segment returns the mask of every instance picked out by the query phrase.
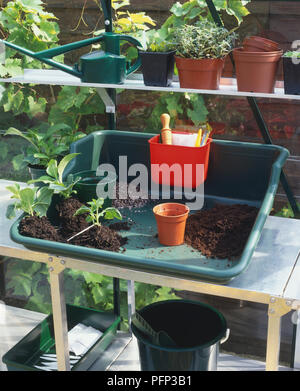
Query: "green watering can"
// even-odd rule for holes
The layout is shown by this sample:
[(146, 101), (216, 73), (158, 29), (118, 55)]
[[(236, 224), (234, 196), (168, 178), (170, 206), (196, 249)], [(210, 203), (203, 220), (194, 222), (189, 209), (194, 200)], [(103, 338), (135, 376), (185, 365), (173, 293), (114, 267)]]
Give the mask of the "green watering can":
[[(42, 51), (36, 53), (7, 41), (0, 41), (7, 46), (53, 67), (68, 73), (81, 79), (82, 82), (95, 83), (122, 84), (127, 76), (137, 70), (141, 64), (140, 55), (133, 65), (124, 56), (120, 54), (120, 40), (127, 41), (137, 47), (142, 47), (141, 43), (133, 37), (126, 35), (118, 34), (110, 32), (105, 32), (100, 36), (72, 43)], [(103, 42), (103, 50), (96, 51), (83, 55), (80, 59), (78, 64), (73, 67), (54, 61), (52, 58), (61, 54), (93, 44)]]

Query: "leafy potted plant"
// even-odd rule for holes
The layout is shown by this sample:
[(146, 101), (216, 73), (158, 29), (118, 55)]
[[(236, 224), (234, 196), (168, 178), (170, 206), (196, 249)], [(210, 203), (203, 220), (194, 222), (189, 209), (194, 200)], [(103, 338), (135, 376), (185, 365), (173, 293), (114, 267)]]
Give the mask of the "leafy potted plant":
[(62, 234), (68, 236), (81, 229), (87, 228), (88, 224), (82, 216), (75, 217), (74, 214), (78, 208), (82, 207), (82, 203), (75, 197), (76, 193), (75, 186), (77, 182), (82, 178), (78, 177), (74, 177), (71, 173), (65, 179), (64, 170), (73, 158), (79, 154), (77, 153), (65, 155), (59, 163), (54, 159), (50, 160), (46, 169), (46, 174), (34, 180), (29, 181), (28, 183), (35, 183), (40, 182), (44, 183), (47, 187), (53, 191), (54, 197), (54, 202), (50, 209), (51, 217), (55, 219), (57, 213), (63, 227)]
[(70, 144), (71, 143), (86, 135), (81, 132), (73, 132), (73, 129), (68, 125), (62, 123), (54, 125), (50, 125), (46, 123), (43, 123), (35, 128), (23, 132), (15, 128), (11, 127), (6, 131), (5, 136), (9, 135), (21, 137), (27, 141), (29, 145), (23, 153), (14, 157), (15, 165), (20, 169), (28, 166), (32, 179), (36, 179), (46, 174), (46, 170), (49, 162), (53, 159), (60, 160), (68, 152)]
[(143, 46), (142, 50), (139, 50), (141, 59), (141, 67), (143, 76), (144, 84), (150, 86), (161, 86), (165, 87), (171, 85), (173, 78), (175, 61), (174, 56), (175, 52), (174, 48), (174, 44), (168, 41), (165, 30), (160, 29), (158, 30), (150, 30), (146, 32), (143, 37)]
[(298, 95), (300, 94), (300, 53), (299, 51), (286, 51), (282, 57), (283, 59), (283, 66), (284, 86), (285, 94), (289, 94)]
[(11, 198), (17, 201), (7, 206), (6, 217), (9, 219), (15, 218), (16, 212), (20, 210), (23, 211), (24, 215), (20, 221), (19, 230), (24, 236), (33, 236), (41, 239), (45, 239), (57, 241), (61, 241), (60, 235), (48, 220), (47, 213), (52, 200), (53, 191), (47, 187), (38, 188), (36, 187), (29, 187), (21, 189), (20, 184), (16, 184), (5, 187), (12, 193)]
[(209, 89), (218, 89), (221, 76), (226, 56), (233, 50), (236, 37), (234, 31), (228, 31), (226, 28), (218, 26), (214, 23), (208, 20), (202, 20), (193, 25), (184, 25), (174, 30), (174, 40), (176, 43), (176, 53), (175, 57), (176, 65), (178, 70), (180, 86), (184, 88)]

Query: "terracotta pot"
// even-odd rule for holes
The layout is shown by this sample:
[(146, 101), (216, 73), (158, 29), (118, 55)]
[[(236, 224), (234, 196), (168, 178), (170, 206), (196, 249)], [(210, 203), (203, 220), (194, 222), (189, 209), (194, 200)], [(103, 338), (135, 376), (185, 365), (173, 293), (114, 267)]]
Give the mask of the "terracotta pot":
[(240, 91), (270, 93), (274, 92), (274, 88), (275, 84), (278, 65), (283, 52), (282, 50), (273, 52), (246, 52), (239, 48), (238, 48), (233, 50), (233, 55), (236, 67), (236, 74), (238, 91)]
[(176, 66), (177, 66), (179, 79), (180, 87), (184, 88), (203, 89), (210, 89), (214, 90), (219, 89), (219, 84), (225, 61), (225, 58), (215, 59), (201, 59), (183, 58), (175, 56)]
[(187, 217), (189, 213), (189, 209), (186, 205), (178, 203), (163, 203), (154, 207), (153, 210), (157, 224), (159, 242), (164, 245), (169, 246), (174, 246), (183, 244)]
[(279, 44), (276, 42), (257, 36), (250, 36), (252, 37), (247, 37), (243, 42), (243, 49), (244, 51), (257, 52), (269, 52), (276, 51), (280, 50)]

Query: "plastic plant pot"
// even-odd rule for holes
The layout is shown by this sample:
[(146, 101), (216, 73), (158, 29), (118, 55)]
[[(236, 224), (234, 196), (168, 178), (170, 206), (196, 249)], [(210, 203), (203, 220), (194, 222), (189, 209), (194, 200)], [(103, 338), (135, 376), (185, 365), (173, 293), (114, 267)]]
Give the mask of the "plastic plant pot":
[(228, 331), (226, 321), (223, 315), (213, 307), (202, 303), (188, 300), (169, 300), (153, 303), (137, 311), (155, 332), (164, 331), (170, 336), (177, 346), (165, 346), (161, 344), (154, 343), (146, 334), (132, 322), (132, 331), (137, 339), (138, 345), (141, 369), (143, 371), (213, 371), (217, 370), (219, 351), (219, 345), (227, 340), (228, 336)]
[[(32, 181), (33, 180), (39, 179), (42, 175), (43, 176), (47, 175), (46, 170), (46, 168), (39, 168), (39, 166), (33, 166), (29, 164), (28, 167), (29, 173), (31, 177)], [(37, 187), (41, 187), (46, 185), (42, 182), (36, 182), (35, 185)]]
[(167, 246), (175, 246), (183, 244), (187, 217), (189, 213), (189, 209), (186, 205), (178, 203), (163, 203), (158, 205), (153, 208), (153, 212), (156, 220), (158, 232), (158, 236), (160, 244)]
[[(107, 207), (111, 205), (112, 201), (112, 198), (104, 195), (108, 192), (108, 186), (115, 186), (117, 178), (115, 173), (111, 172), (106, 176), (97, 176), (96, 171), (90, 170), (73, 173), (74, 177), (81, 176), (81, 181), (77, 182), (74, 188), (77, 192), (78, 199), (82, 202), (87, 202), (100, 197), (105, 199), (103, 207)], [(101, 195), (103, 192), (103, 196)]]
[(243, 44), (243, 49), (244, 51), (257, 52), (269, 52), (276, 51), (280, 50), (279, 44), (275, 42), (262, 37), (256, 36), (252, 36), (244, 39)]
[(219, 89), (219, 84), (225, 61), (226, 60), (222, 58), (214, 59), (201, 59), (183, 58), (176, 56), (175, 57), (176, 64), (178, 71), (180, 87), (182, 88), (203, 89), (209, 89), (214, 90)]
[(300, 93), (300, 58), (287, 57), (283, 56), (283, 68), (284, 84), (284, 88), (285, 94), (299, 95)]
[(276, 80), (276, 75), (279, 62), (283, 52), (282, 50), (273, 52), (247, 52), (242, 50), (242, 48), (238, 48), (233, 51), (234, 60), (236, 67), (236, 74), (238, 91), (258, 92), (267, 93), (273, 93)]
[(141, 63), (141, 67), (143, 76), (144, 84), (148, 86), (159, 86), (166, 87), (171, 85), (173, 80), (174, 68), (175, 61), (174, 58), (175, 51), (161, 52), (144, 52), (140, 52)]

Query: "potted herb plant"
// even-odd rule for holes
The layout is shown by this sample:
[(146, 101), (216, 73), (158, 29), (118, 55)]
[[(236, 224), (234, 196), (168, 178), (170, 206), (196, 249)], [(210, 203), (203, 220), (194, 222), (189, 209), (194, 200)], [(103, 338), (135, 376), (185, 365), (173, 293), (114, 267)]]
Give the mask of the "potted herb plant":
[(60, 160), (68, 152), (70, 144), (85, 135), (83, 132), (74, 132), (70, 126), (66, 124), (62, 124), (50, 125), (46, 123), (43, 123), (35, 128), (29, 129), (25, 132), (23, 132), (15, 128), (11, 127), (6, 131), (5, 136), (9, 135), (21, 137), (27, 141), (29, 145), (22, 154), (18, 155), (14, 158), (17, 167), (20, 169), (28, 166), (32, 179), (36, 179), (46, 174), (46, 170), (49, 162), (53, 159)]
[(300, 53), (299, 51), (286, 51), (282, 57), (283, 61), (283, 72), (284, 86), (285, 94), (289, 94), (298, 95), (300, 94)]
[(184, 25), (174, 30), (174, 39), (176, 42), (176, 51), (175, 60), (178, 71), (180, 87), (187, 88), (194, 88), (215, 90), (219, 88), (220, 80), (225, 61), (225, 57), (233, 50), (236, 34), (232, 31), (228, 31), (226, 28), (218, 26), (214, 23), (208, 20), (202, 20), (193, 25)]
[(150, 86), (161, 86), (165, 87), (171, 85), (173, 78), (175, 61), (174, 56), (175, 52), (174, 45), (167, 40), (165, 30), (160, 29), (158, 30), (150, 30), (144, 33), (143, 42), (142, 41), (143, 46), (142, 50), (139, 50), (141, 61), (141, 67), (143, 76), (144, 84)]
[(218, 89), (221, 76), (225, 61), (226, 56), (233, 50), (236, 37), (234, 31), (228, 31), (226, 28), (218, 26), (214, 23), (208, 20), (203, 20), (191, 25), (184, 25), (174, 29), (174, 40), (176, 43), (176, 53), (175, 57), (176, 65), (178, 70), (180, 86), (184, 88), (207, 89)]

